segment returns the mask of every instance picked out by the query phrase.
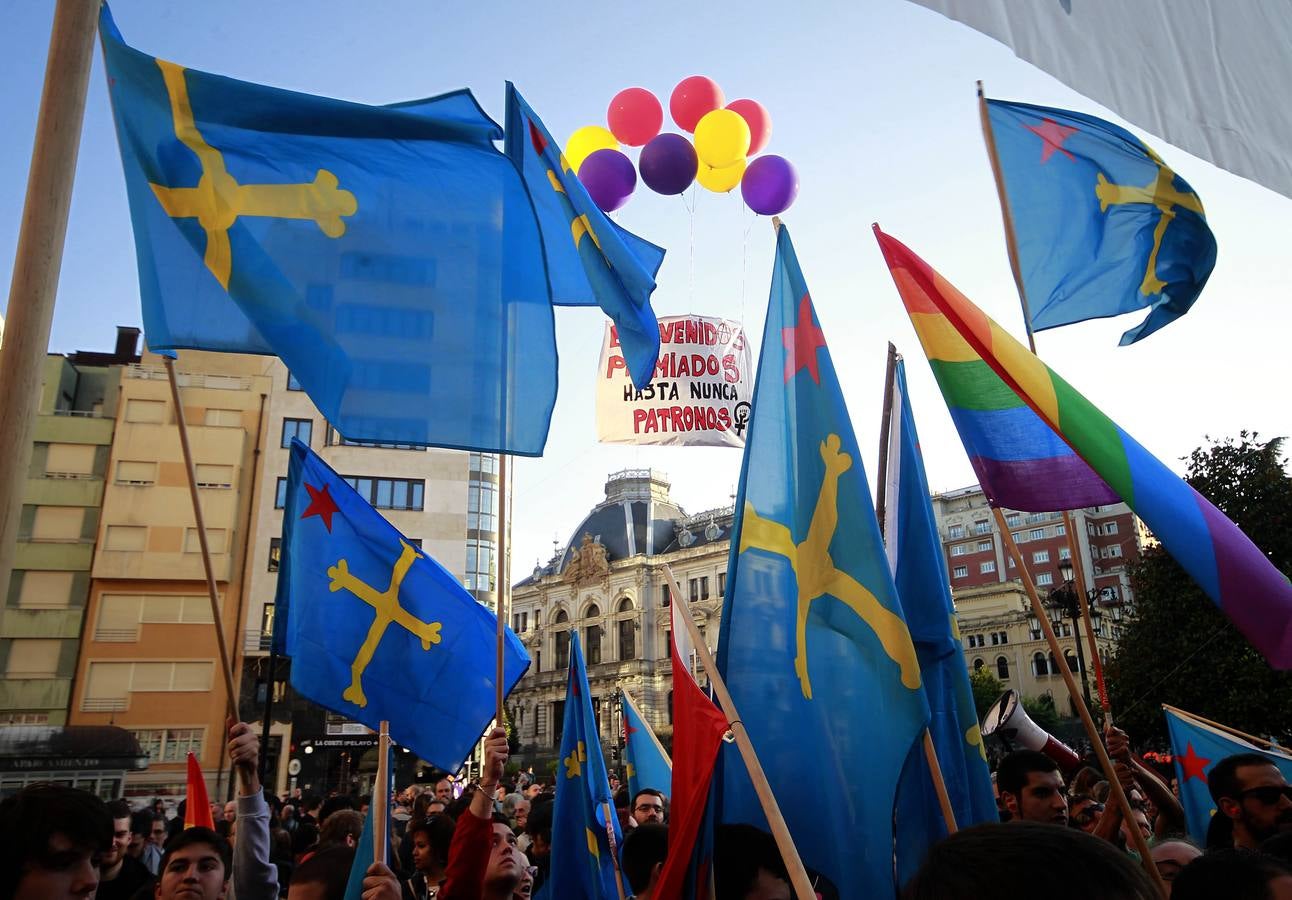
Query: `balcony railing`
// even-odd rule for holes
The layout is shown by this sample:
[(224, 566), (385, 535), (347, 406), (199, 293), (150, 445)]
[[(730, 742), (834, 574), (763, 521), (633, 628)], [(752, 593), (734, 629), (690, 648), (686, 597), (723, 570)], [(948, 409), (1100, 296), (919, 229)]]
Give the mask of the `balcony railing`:
[(95, 641), (109, 643), (129, 643), (136, 642), (139, 637), (138, 628), (128, 628), (116, 629), (96, 628), (93, 637)]
[[(245, 376), (193, 373), (177, 373), (177, 382), (182, 386), (244, 391), (250, 388), (252, 378)], [(164, 367), (131, 364), (125, 367), (126, 377), (147, 380), (167, 380), (168, 376)]]
[(244, 634), (244, 652), (267, 652), (271, 649), (272, 639), (272, 632), (249, 631)]
[(91, 410), (55, 409), (51, 411), (52, 415), (59, 416), (87, 418), (103, 418), (103, 414), (101, 410)]

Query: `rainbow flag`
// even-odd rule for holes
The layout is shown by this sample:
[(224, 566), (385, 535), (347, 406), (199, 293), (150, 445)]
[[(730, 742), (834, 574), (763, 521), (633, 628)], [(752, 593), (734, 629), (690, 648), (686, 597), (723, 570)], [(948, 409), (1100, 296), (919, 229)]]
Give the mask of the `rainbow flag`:
[[(1027, 510), (1073, 509), (1120, 499), (1139, 515), (1164, 547), (1275, 668), (1292, 669), (1292, 584), (1235, 524), (986, 315), (915, 254), (875, 226), (876, 237), (967, 449), (992, 504)], [(1049, 497), (1051, 505), (1024, 504), (1019, 501), (1038, 496)], [(1054, 483), (1048, 486), (1027, 483), (1044, 479)]]

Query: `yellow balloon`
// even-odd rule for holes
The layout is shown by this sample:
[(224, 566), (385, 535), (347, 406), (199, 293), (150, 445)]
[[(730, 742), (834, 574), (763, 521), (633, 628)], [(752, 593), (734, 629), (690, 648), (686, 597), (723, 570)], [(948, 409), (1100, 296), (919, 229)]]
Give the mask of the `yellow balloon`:
[(619, 145), (613, 134), (604, 127), (590, 125), (579, 128), (571, 135), (564, 148), (564, 157), (576, 174), (584, 160), (594, 152), (603, 149), (618, 149)]
[(740, 183), (747, 165), (747, 160), (742, 158), (736, 164), (720, 168), (714, 168), (701, 162), (698, 167), (696, 179), (700, 185), (710, 191), (717, 193), (725, 193), (730, 191)]
[(701, 118), (694, 131), (694, 141), (697, 155), (702, 163), (714, 168), (725, 168), (746, 157), (750, 147), (751, 133), (747, 121), (736, 112), (726, 109), (718, 109), (709, 112)]

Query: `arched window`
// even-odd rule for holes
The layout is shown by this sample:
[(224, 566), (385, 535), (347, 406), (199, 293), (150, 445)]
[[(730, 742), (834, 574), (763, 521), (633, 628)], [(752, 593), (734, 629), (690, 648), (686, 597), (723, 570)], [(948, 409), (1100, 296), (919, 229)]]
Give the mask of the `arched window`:
[(554, 616), (553, 620), (554, 632), (555, 668), (557, 671), (569, 668), (569, 630), (566, 626), (569, 620), (568, 614), (563, 609), (559, 609)]
[(1002, 680), (1005, 680), (1009, 678), (1009, 666), (1007, 658), (1003, 656), (999, 656), (996, 661), (997, 676)]
[(619, 656), (620, 660), (631, 660), (636, 658), (635, 645), (635, 632), (634, 623), (630, 618), (618, 621)]
[(674, 706), (673, 701), (674, 693), (670, 690), (667, 696), (667, 720), (669, 725), (674, 725)]
[(1065, 650), (1064, 657), (1069, 669), (1075, 674), (1079, 673), (1078, 661), (1076, 655), (1070, 650)]
[(599, 664), (602, 660), (601, 654), (602, 642), (602, 626), (593, 624), (585, 628), (584, 633), (586, 660), (589, 665)]
[(586, 609), (583, 616), (584, 619), (592, 618), (596, 618), (600, 616), (599, 606), (594, 602), (589, 605)]
[(1036, 676), (1044, 676), (1049, 674), (1048, 662), (1044, 654), (1037, 650), (1032, 659), (1033, 674)]
[(634, 605), (632, 599), (624, 596), (619, 602), (617, 608), (617, 612), (622, 613), (634, 611)]
[(975, 672), (976, 672), (982, 669), (984, 665), (984, 661), (980, 658), (975, 658), (973, 662), (973, 668)]
[(1053, 652), (1048, 653), (1049, 669), (1050, 673), (1055, 674), (1059, 674), (1059, 670), (1055, 656)]

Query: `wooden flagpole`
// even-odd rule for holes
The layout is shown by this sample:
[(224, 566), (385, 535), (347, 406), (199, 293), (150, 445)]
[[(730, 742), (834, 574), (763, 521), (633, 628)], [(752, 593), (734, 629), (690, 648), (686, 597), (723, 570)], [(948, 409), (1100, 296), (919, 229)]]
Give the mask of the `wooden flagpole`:
[(1012, 213), (1005, 188), (988, 108), (984, 94), (983, 83), (980, 79), (977, 83), (977, 92), (981, 125), (1002, 211), (1007, 249), (1013, 276), (1021, 303), (1029, 347), (1034, 354), (1036, 350), (1029, 306), (1019, 265), (1014, 224)]
[(1065, 514), (1068, 542), (1074, 574), (1074, 586), (1077, 592), (1078, 601), (1096, 679), (1097, 693), (1106, 726), (1112, 726), (1112, 715), (1110, 702), (1104, 678), (1102, 662), (1099, 656), (1095, 633), (1089, 607), (1088, 594), (1084, 570), (1083, 559), (1079, 552), (1080, 544), (1076, 531), (1076, 519), (1070, 509)]
[(1191, 719), (1270, 750), (1276, 751), (1285, 755), (1291, 755), (1287, 749), (1279, 746), (1264, 738), (1249, 734), (1232, 727), (1203, 717), (1191, 712), (1166, 704), (1162, 704), (1162, 708), (1187, 718)]
[[(877, 481), (877, 517), (882, 536), (887, 542), (888, 536), (885, 532), (885, 523), (888, 497), (887, 492), (890, 457), (889, 446), (892, 435), (893, 396), (897, 363), (901, 358), (893, 343), (889, 341), (886, 370), (881, 427), (879, 462)], [(953, 835), (959, 830), (930, 729), (925, 727), (922, 739), (923, 748), (931, 779), (948, 832)]]
[(603, 814), (606, 820), (605, 825), (614, 874), (618, 900), (626, 900), (626, 894), (624, 889), (622, 873), (619, 860), (619, 852), (614, 833), (615, 823), (615, 812), (611, 803), (603, 800), (602, 804)]
[(816, 894), (747, 732), (709, 650), (692, 618), (680, 586), (669, 565), (665, 563), (664, 568), (673, 596), (672, 606), (680, 615), (725, 715), (761, 806), (788, 872), (797, 900), (816, 900)]
[(387, 864), (389, 843), (388, 830), (390, 803), (390, 781), (389, 760), (391, 743), (388, 720), (381, 720), (379, 724), (378, 763), (370, 807), (373, 817), (373, 826), (372, 830), (374, 863)]
[(1125, 822), (1131, 825), (1128, 829), (1142, 865), (1162, 896), (1166, 897), (1166, 888), (1153, 860), (1145, 837), (1134, 824), (1133, 812), (1097, 728), (1080, 692), (1049, 620), (1042, 606), (1035, 586), (1026, 568), (1020, 551), (1000, 509), (993, 507), (993, 513), (1005, 543), (1020, 575), (1034, 614), (1040, 625), (1063, 678), (1071, 699), (1080, 717), (1104, 775)]
[(199, 544), (205, 575), (221, 665), (228, 702), (227, 707), (229, 715), (238, 720), (237, 691), (233, 675), (222, 618), (217, 587), (207, 537), (185, 416), (174, 366), (174, 360), (169, 356), (165, 356), (164, 361), (175, 411), (181, 448), (187, 475)]
[(4, 373), (5, 389), (0, 392), (0, 596), (7, 595), (28, 472), (44, 362), (49, 342), (85, 106), (99, 0), (58, 0), (55, 8), (39, 114), (11, 282), (3, 344), (0, 348), (0, 372)]
[(496, 720), (497, 724), (504, 727), (504, 700), (505, 696), (504, 671), (505, 634), (509, 588), (509, 548), (508, 533), (511, 524), (508, 512), (509, 470), (509, 454), (499, 453), (498, 530), (497, 565), (498, 576), (495, 588), (497, 621), (496, 626), (496, 666), (495, 670)]

